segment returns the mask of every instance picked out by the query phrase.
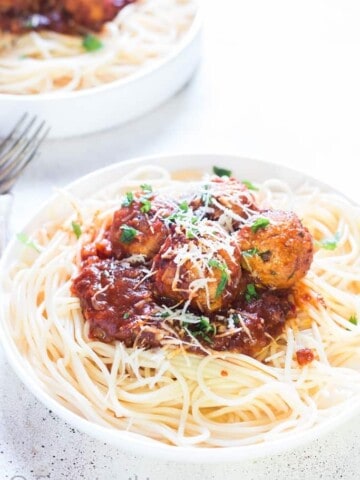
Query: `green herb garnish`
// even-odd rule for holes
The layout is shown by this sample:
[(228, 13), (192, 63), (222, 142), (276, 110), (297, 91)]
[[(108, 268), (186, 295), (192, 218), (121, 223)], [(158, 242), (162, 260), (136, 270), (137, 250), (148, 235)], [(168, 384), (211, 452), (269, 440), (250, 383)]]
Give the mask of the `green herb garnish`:
[(270, 222), (268, 219), (260, 217), (261, 218), (256, 219), (251, 226), (251, 229), (253, 233), (256, 233), (259, 229), (263, 229), (264, 228), (270, 224)]
[(129, 243), (136, 237), (139, 232), (139, 231), (134, 228), (127, 225), (123, 225), (122, 227), (121, 225), (122, 234), (121, 232), (120, 241), (123, 243)]
[(19, 241), (26, 246), (31, 248), (35, 250), (39, 253), (40, 253), (40, 249), (38, 247), (29, 237), (26, 233), (20, 232), (22, 233), (18, 233), (17, 236), (18, 241)]
[(245, 298), (247, 302), (250, 302), (251, 300), (256, 299), (258, 298), (258, 294), (257, 292), (254, 284), (248, 284), (246, 288)]
[(142, 205), (140, 209), (142, 213), (148, 213), (151, 209), (151, 202), (147, 199), (142, 199), (140, 200)]
[(188, 239), (192, 239), (196, 238), (196, 237), (199, 232), (199, 230), (195, 228), (191, 228), (186, 230), (186, 238)]
[(73, 221), (71, 224), (72, 228), (73, 231), (77, 238), (78, 239), (79, 239), (82, 233), (81, 225)]
[(103, 44), (99, 38), (92, 34), (87, 34), (83, 39), (83, 40), (82, 44), (84, 49), (89, 52), (93, 52), (99, 50), (103, 48)]
[(243, 185), (245, 185), (249, 190), (258, 191), (259, 189), (251, 182), (247, 180), (242, 180)]
[(210, 259), (208, 263), (210, 267), (219, 269), (221, 272), (221, 276), (220, 281), (217, 287), (215, 295), (215, 298), (218, 298), (222, 293), (224, 291), (229, 280), (229, 275), (228, 270), (226, 264), (215, 259)]
[(318, 247), (323, 249), (332, 251), (336, 249), (338, 245), (338, 243), (340, 239), (340, 234), (338, 231), (334, 236), (330, 238), (326, 238), (315, 242)]
[(183, 201), (183, 202), (179, 204), (179, 208), (182, 212), (187, 213), (189, 209), (189, 205), (187, 201)]
[(200, 325), (201, 329), (207, 332), (211, 331), (213, 327), (210, 323), (210, 322), (209, 318), (201, 316), (200, 319)]
[(358, 320), (356, 315), (354, 314), (355, 315), (351, 315), (349, 319), (349, 322), (353, 324), (354, 325), (358, 325)]
[(245, 250), (241, 252), (243, 257), (252, 257), (259, 254), (261, 252), (256, 248), (251, 248), (253, 249)]
[(153, 190), (151, 185), (147, 184), (144, 184), (140, 185), (141, 190), (146, 193), (152, 193)]
[(129, 312), (126, 312), (125, 314), (124, 312), (123, 319), (128, 319), (130, 317), (130, 313)]
[(129, 206), (133, 203), (134, 199), (134, 196), (133, 192), (127, 192), (125, 196), (126, 196), (126, 199), (123, 201), (122, 206), (128, 207)]
[(220, 269), (226, 268), (226, 266), (221, 262), (215, 259), (210, 259), (208, 263), (209, 266), (212, 267)]
[(183, 327), (187, 329), (190, 333), (196, 337), (200, 337), (204, 340), (210, 344), (212, 344), (213, 343), (210, 337), (216, 334), (216, 326), (211, 323), (209, 319), (209, 318), (201, 316), (200, 319), (199, 323), (195, 324), (192, 328), (192, 329), (189, 328), (189, 324), (185, 322), (183, 322)]
[(215, 166), (213, 166), (213, 173), (218, 176), (220, 177), (224, 176), (231, 177), (232, 173), (232, 171), (228, 169), (223, 168)]

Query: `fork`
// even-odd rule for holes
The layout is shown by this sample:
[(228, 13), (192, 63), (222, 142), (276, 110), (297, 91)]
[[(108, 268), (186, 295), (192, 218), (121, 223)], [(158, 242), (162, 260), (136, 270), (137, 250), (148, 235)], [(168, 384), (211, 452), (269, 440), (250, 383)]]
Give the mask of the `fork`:
[(18, 121), (10, 132), (0, 144), (0, 256), (6, 244), (7, 238), (8, 222), (12, 199), (11, 189), (25, 168), (36, 155), (40, 146), (48, 134), (50, 129), (46, 125), (45, 121), (39, 122), (36, 116), (31, 117), (26, 112)]

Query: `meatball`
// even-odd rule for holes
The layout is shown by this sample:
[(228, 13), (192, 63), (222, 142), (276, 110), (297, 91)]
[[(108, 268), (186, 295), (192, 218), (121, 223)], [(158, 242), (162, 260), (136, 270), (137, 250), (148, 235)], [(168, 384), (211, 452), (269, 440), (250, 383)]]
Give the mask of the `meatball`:
[(112, 245), (112, 250), (116, 258), (123, 258), (135, 255), (142, 255), (147, 260), (151, 260), (160, 249), (168, 234), (168, 228), (163, 221), (163, 217), (167, 217), (173, 209), (172, 204), (166, 202), (154, 196), (148, 194), (143, 196), (139, 193), (130, 201), (114, 213), (113, 221), (109, 233), (109, 238)]
[(145, 327), (154, 317), (159, 308), (154, 302), (150, 288), (150, 283), (144, 270), (138, 267), (130, 266), (115, 259), (98, 259), (94, 258), (83, 266), (79, 275), (73, 280), (72, 293), (79, 297), (82, 310), (85, 319), (89, 324), (89, 338), (98, 339), (105, 342), (109, 342), (116, 339), (121, 341), (130, 348), (134, 343), (140, 341), (142, 345), (158, 346), (161, 335), (156, 331), (157, 337), (151, 336), (149, 331), (145, 336)]
[(113, 19), (122, 8), (136, 0), (63, 0), (59, 1), (53, 0), (0, 0), (0, 13), (4, 15), (0, 17), (0, 28), (17, 34), (31, 30), (39, 30), (44, 29), (53, 30), (59, 32), (73, 34), (84, 33), (84, 29), (99, 31), (104, 23)]
[(242, 253), (242, 265), (261, 284), (274, 289), (288, 288), (304, 277), (310, 267), (313, 257), (313, 242), (311, 234), (303, 225), (295, 213), (278, 210), (269, 210), (257, 214), (250, 218), (246, 224), (242, 226), (240, 230), (234, 234)]
[(241, 278), (240, 251), (230, 235), (216, 223), (206, 220), (187, 227), (178, 225), (168, 237), (153, 261), (154, 279), (155, 290), (160, 300), (171, 305), (188, 303), (190, 307), (200, 312), (209, 313), (222, 310), (229, 306), (237, 294)]
[(31, 11), (35, 11), (40, 8), (40, 0), (0, 0), (0, 12), (7, 12), (11, 10), (13, 12), (23, 13), (25, 11), (23, 10)]
[(122, 8), (135, 0), (64, 0), (62, 2), (67, 13), (71, 15), (72, 19), (77, 23), (93, 30), (99, 30), (104, 23), (113, 19)]
[(249, 190), (244, 184), (233, 178), (224, 178), (214, 177), (209, 182), (204, 184), (201, 191), (194, 196), (190, 202), (193, 209), (200, 215), (212, 220), (217, 221), (228, 231), (232, 231), (236, 229), (251, 215), (258, 211), (253, 194)]

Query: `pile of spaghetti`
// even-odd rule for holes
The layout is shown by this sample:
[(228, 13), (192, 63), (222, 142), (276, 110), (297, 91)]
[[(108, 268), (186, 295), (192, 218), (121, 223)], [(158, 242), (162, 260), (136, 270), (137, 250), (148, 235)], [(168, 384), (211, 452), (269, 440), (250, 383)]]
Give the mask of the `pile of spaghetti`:
[(175, 181), (166, 170), (149, 166), (131, 173), (87, 199), (79, 199), (64, 191), (64, 200), (70, 207), (68, 214), (51, 219), (29, 237), (18, 237), (26, 244), (4, 283), (9, 295), (5, 307), (14, 340), (24, 360), (49, 394), (72, 411), (100, 425), (135, 432), (169, 444), (225, 447), (267, 442), (309, 429), (342, 411), (360, 395), (360, 330), (358, 322), (360, 311), (360, 211), (341, 197), (307, 186), (294, 193), (282, 182), (273, 179), (260, 184), (235, 179), (227, 169), (214, 168), (215, 175), (196, 181)]
[(80, 1), (64, 0), (57, 2), (50, 0), (18, 0), (14, 2), (0, 0), (0, 93), (13, 94), (37, 94), (51, 92), (82, 90), (98, 86), (133, 75), (169, 56), (188, 31), (193, 21), (196, 11), (195, 0), (84, 0)]

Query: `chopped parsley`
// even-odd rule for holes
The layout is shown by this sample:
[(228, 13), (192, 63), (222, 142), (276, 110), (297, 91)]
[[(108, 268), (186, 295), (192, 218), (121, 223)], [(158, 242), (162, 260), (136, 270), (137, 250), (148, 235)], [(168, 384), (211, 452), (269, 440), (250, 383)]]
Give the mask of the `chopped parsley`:
[(140, 185), (141, 190), (145, 193), (152, 193), (153, 191), (152, 186), (148, 184), (144, 184)]
[(217, 268), (223, 270), (221, 269), (226, 268), (226, 266), (221, 262), (213, 258), (209, 260), (208, 265), (211, 267)]
[(221, 278), (216, 290), (215, 297), (216, 298), (218, 298), (222, 293), (225, 289), (229, 279), (229, 276), (227, 272), (223, 271), (222, 270), (221, 277)]
[(142, 213), (148, 213), (151, 209), (151, 202), (147, 199), (143, 198), (145, 199), (141, 199), (140, 201), (142, 205), (140, 209)]
[(134, 228), (127, 225), (120, 226), (122, 231), (120, 237), (120, 241), (123, 243), (131, 243), (132, 239), (133, 241), (136, 236), (140, 232)]
[(192, 239), (196, 238), (196, 231), (195, 231), (192, 229), (187, 229), (186, 234), (186, 238), (188, 239)]
[(257, 292), (254, 284), (248, 284), (246, 288), (245, 298), (247, 302), (251, 302), (250, 301), (258, 298), (258, 294)]
[(216, 326), (211, 323), (208, 317), (201, 316), (200, 318), (199, 329), (204, 332), (211, 334), (215, 334), (216, 332)]
[(248, 257), (252, 257), (261, 253), (260, 252), (256, 247), (254, 248), (242, 251), (242, 256), (248, 258)]
[(19, 242), (20, 242), (26, 246), (31, 248), (35, 250), (40, 253), (40, 249), (38, 247), (29, 237), (26, 233), (25, 233), (22, 232), (17, 234), (17, 238)]
[(196, 337), (200, 337), (211, 345), (213, 343), (210, 337), (216, 334), (216, 326), (211, 323), (208, 317), (201, 316), (199, 322), (190, 329), (188, 323), (183, 322), (183, 326), (193, 335)]
[(263, 229), (264, 228), (270, 224), (270, 222), (268, 219), (261, 217), (255, 220), (251, 226), (251, 229), (253, 233), (256, 233), (259, 229)]
[(79, 239), (82, 233), (81, 225), (73, 221), (71, 224), (72, 228), (73, 231), (77, 238), (78, 239)]
[(194, 239), (199, 234), (199, 230), (196, 226), (199, 221), (199, 218), (195, 216), (190, 217), (188, 214), (187, 216), (188, 210), (185, 209), (189, 207), (187, 202), (183, 202), (183, 203), (179, 205), (179, 209), (170, 215), (165, 219), (168, 225), (173, 222), (182, 225), (182, 222), (184, 222), (184, 226), (191, 224), (186, 230), (186, 238), (190, 239)]
[(134, 200), (134, 196), (133, 192), (127, 192), (125, 196), (126, 198), (121, 205), (126, 207), (131, 206)]
[(354, 314), (355, 315), (351, 315), (349, 319), (349, 322), (353, 324), (354, 325), (358, 325), (358, 320), (356, 315)]
[(103, 48), (103, 44), (99, 38), (92, 34), (86, 34), (88, 35), (84, 36), (82, 44), (84, 49), (89, 52), (93, 52), (99, 50)]
[(251, 182), (247, 180), (243, 180), (241, 181), (243, 185), (245, 185), (248, 189), (249, 190), (258, 191), (259, 189)]
[(213, 173), (218, 176), (220, 177), (227, 176), (227, 177), (231, 177), (232, 173), (232, 171), (228, 169), (223, 168), (215, 166), (213, 166)]
[(226, 264), (215, 259), (210, 259), (208, 263), (209, 267), (220, 269), (221, 273), (220, 281), (217, 287), (215, 295), (215, 298), (218, 298), (223, 292), (224, 291), (229, 280), (229, 275), (228, 270)]
[(187, 213), (189, 209), (189, 205), (187, 201), (183, 201), (183, 202), (179, 204), (179, 208), (182, 212)]
[(335, 250), (337, 248), (339, 240), (340, 240), (340, 234), (338, 231), (334, 236), (330, 238), (326, 238), (319, 241), (316, 241), (316, 245), (320, 248), (331, 251)]
[(124, 312), (123, 319), (128, 319), (130, 317), (130, 313), (129, 312), (126, 312), (125, 314)]
[(199, 233), (198, 227), (197, 229), (195, 225), (198, 223), (198, 219), (197, 217), (193, 217), (191, 220), (192, 225), (194, 225), (194, 226), (191, 227), (186, 229), (186, 237), (189, 239), (194, 239)]

